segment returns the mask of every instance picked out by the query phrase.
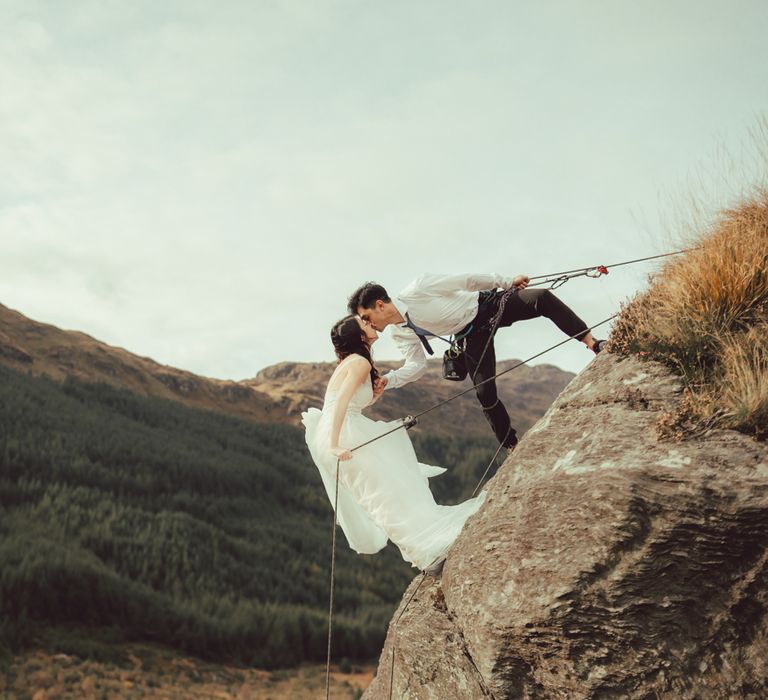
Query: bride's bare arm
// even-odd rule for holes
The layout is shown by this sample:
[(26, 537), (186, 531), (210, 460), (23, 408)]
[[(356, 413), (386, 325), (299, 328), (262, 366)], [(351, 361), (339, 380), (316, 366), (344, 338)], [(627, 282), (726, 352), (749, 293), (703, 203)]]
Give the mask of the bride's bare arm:
[(331, 450), (336, 457), (344, 462), (352, 457), (351, 451), (339, 447), (339, 438), (344, 419), (352, 396), (370, 372), (370, 363), (361, 356), (359, 361), (351, 361), (347, 368), (347, 372), (342, 384), (336, 401), (334, 405), (331, 428)]

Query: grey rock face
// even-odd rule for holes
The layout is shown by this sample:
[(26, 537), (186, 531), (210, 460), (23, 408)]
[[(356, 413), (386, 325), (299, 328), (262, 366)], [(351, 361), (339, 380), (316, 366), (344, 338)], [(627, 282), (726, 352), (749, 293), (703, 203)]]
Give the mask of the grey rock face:
[[(422, 698), (432, 700), (443, 700), (450, 698), (480, 700), (491, 696), (467, 652), (465, 641), (451, 614), (447, 609), (439, 581), (429, 576), (418, 575), (405, 592), (401, 604), (390, 622), (388, 639), (375, 678), (363, 697), (389, 698), (390, 681), (393, 689), (392, 698), (403, 699)], [(440, 654), (434, 653), (439, 648)]]
[(396, 651), (392, 698), (721, 698), (768, 697), (768, 447), (736, 432), (720, 430), (685, 442), (663, 442), (654, 429), (660, 415), (678, 405), (681, 388), (678, 380), (660, 365), (602, 354), (568, 386), (491, 481), (485, 507), (469, 521), (450, 552), (440, 582), (427, 578), (396, 628), (390, 627), (377, 674), (364, 699), (388, 698), (392, 644)]

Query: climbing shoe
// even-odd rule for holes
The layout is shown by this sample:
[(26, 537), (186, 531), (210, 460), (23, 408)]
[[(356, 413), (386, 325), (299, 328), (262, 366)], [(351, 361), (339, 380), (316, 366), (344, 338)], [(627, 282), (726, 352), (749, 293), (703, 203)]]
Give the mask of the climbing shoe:
[(603, 350), (604, 350), (608, 340), (596, 340), (593, 347), (591, 348), (595, 355), (599, 354)]

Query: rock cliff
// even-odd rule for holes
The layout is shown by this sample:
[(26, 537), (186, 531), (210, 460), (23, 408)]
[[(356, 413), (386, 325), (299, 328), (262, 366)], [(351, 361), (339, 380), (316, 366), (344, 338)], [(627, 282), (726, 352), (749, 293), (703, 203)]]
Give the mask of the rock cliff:
[(768, 447), (736, 431), (718, 430), (681, 442), (669, 442), (656, 429), (681, 401), (680, 381), (660, 364), (603, 353), (573, 380), (489, 483), (487, 504), (469, 522), (452, 548), (440, 579), (418, 576), (408, 588), (390, 626), (375, 679), (364, 695), (365, 700), (388, 698), (399, 698), (719, 698), (768, 697)]

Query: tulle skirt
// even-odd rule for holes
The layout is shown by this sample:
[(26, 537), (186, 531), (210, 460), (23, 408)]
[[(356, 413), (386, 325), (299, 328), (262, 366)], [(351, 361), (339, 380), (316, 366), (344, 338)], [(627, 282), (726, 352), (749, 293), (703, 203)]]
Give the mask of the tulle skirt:
[[(389, 539), (398, 547), (404, 559), (420, 569), (425, 569), (437, 559), (445, 555), (461, 530), (466, 520), (480, 508), (485, 499), (485, 492), (458, 505), (448, 506), (436, 504), (429, 487), (428, 478), (444, 473), (446, 469), (419, 463), (406, 430), (400, 429), (355, 451), (351, 460), (339, 462), (339, 486), (337, 518), (351, 548), (359, 553), (374, 553), (383, 548)], [(330, 452), (330, 413), (325, 414), (317, 409), (310, 409), (302, 414), (307, 445), (320, 474), (332, 507), (334, 502), (336, 485), (336, 459)], [(344, 448), (355, 447), (400, 425), (400, 421), (374, 421), (357, 412), (349, 411), (343, 423), (339, 443)]]

